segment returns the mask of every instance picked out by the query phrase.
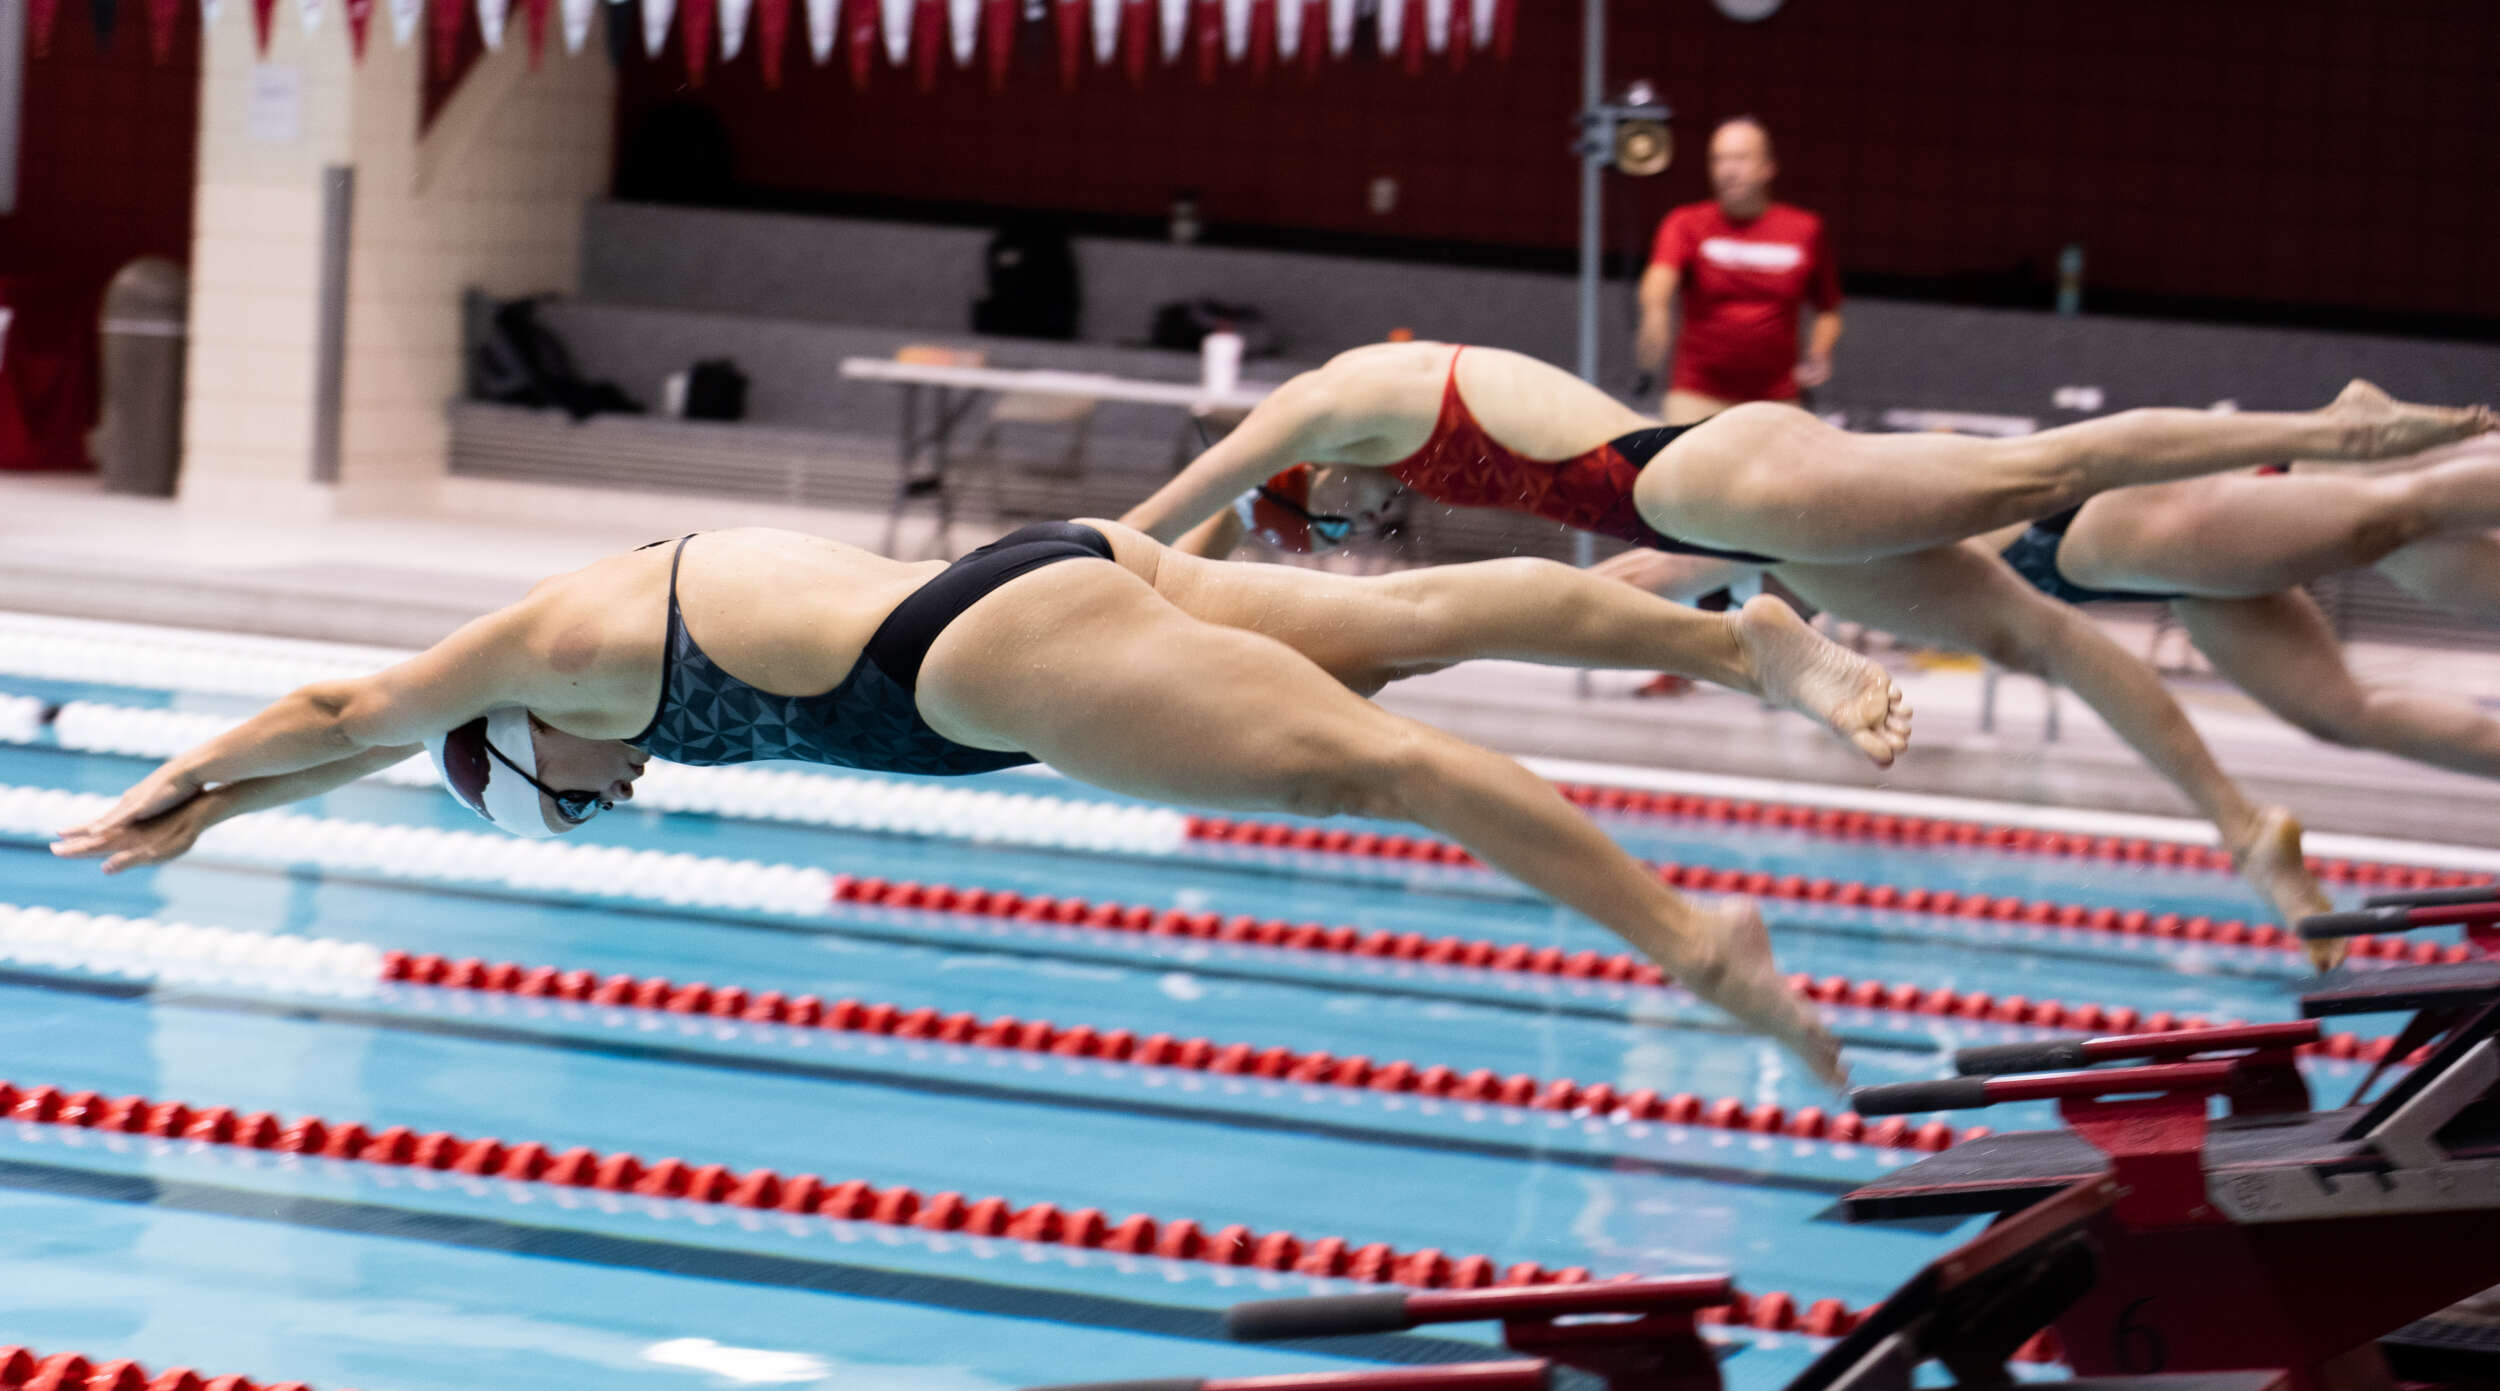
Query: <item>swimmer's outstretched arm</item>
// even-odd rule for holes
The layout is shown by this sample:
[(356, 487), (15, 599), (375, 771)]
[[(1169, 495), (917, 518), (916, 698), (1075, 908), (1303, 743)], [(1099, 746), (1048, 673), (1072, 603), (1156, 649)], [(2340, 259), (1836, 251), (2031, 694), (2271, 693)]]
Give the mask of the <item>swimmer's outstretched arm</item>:
[(107, 874), (171, 860), (187, 852), (205, 830), (233, 817), (318, 796), (395, 764), (422, 751), (422, 745), (376, 747), (342, 759), (285, 774), (224, 783), (210, 787), (168, 811), (99, 832), (83, 828), (62, 833), (51, 847), (54, 855), (71, 858), (103, 858), (102, 872)]
[(1337, 463), (1336, 453), (1361, 427), (1343, 409), (1324, 369), (1290, 378), (1256, 408), (1239, 425), (1119, 520), (1169, 545), (1213, 515), (1226, 511), (1238, 495), (1297, 463)]

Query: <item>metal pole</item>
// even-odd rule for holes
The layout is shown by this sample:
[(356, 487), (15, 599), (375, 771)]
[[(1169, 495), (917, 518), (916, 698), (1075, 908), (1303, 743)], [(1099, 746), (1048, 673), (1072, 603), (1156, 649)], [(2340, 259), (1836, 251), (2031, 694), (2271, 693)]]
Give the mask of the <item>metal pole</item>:
[[(1599, 152), (1580, 149), (1580, 239), (1578, 285), (1577, 372), (1583, 379), (1596, 384), (1599, 372), (1599, 302), (1604, 163)], [(1584, 49), (1583, 118), (1595, 112), (1604, 101), (1606, 0), (1584, 0)], [(1575, 565), (1585, 570), (1595, 562), (1594, 538), (1584, 531), (1574, 535), (1573, 552)], [(1584, 670), (1576, 676), (1575, 691), (1583, 700), (1592, 694), (1592, 680)], [(1585, 123), (1582, 128), (1583, 142), (1595, 133)]]

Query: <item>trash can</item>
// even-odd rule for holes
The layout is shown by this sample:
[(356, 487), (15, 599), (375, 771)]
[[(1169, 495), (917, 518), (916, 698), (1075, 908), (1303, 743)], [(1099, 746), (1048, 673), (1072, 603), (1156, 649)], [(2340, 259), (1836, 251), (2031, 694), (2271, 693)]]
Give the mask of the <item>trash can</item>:
[(173, 496), (181, 449), (186, 337), (187, 278), (181, 268), (161, 258), (140, 258), (123, 267), (109, 283), (103, 299), (100, 324), (102, 370), (100, 419), (88, 441), (107, 491), (154, 496)]

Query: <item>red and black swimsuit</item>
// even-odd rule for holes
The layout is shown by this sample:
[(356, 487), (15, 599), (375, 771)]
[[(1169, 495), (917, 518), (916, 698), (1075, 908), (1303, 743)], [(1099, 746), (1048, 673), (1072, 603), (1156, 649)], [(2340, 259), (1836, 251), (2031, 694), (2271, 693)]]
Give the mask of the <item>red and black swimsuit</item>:
[(1654, 550), (1759, 563), (1776, 563), (1772, 557), (1680, 540), (1653, 529), (1639, 514), (1632, 494), (1641, 468), (1678, 435), (1694, 426), (1656, 426), (1630, 432), (1584, 453), (1561, 460), (1530, 460), (1490, 438), (1465, 405), (1455, 378), (1457, 355), (1454, 351), (1437, 422), (1425, 445), (1387, 471), (1419, 494), (1450, 505), (1519, 511)]

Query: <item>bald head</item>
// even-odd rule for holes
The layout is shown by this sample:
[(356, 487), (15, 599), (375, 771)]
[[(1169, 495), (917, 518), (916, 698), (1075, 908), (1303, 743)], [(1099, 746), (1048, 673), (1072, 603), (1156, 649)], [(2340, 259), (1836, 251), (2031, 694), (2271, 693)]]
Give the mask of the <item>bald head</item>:
[(1709, 146), (1709, 169), (1714, 192), (1727, 216), (1743, 220), (1758, 217), (1769, 206), (1772, 182), (1778, 172), (1770, 137), (1762, 123), (1751, 116), (1738, 116), (1722, 122), (1714, 131)]

